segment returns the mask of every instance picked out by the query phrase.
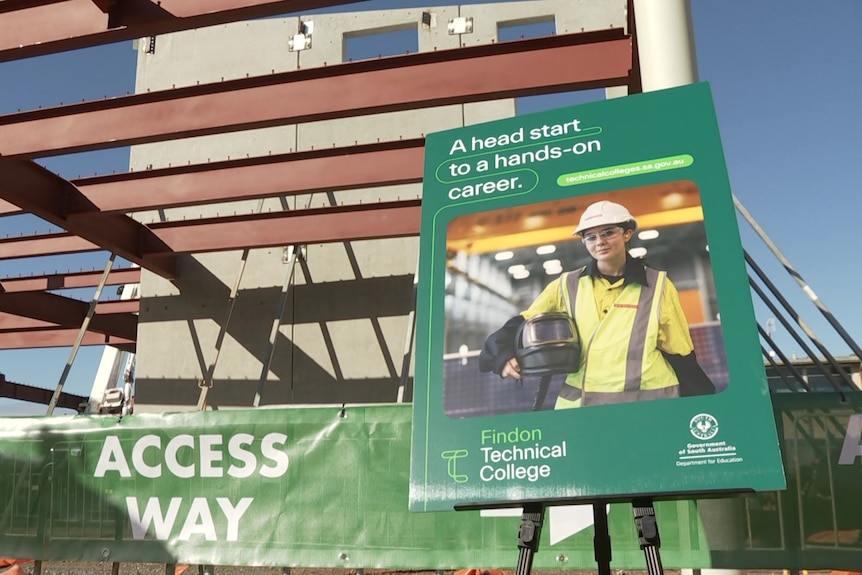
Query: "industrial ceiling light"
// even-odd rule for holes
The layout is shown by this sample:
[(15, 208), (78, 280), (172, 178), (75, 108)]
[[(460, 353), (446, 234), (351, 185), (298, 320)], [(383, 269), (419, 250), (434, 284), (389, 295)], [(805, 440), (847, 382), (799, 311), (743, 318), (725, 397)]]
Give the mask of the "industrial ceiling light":
[[(544, 265), (544, 270), (547, 275), (560, 275), (563, 271), (562, 265), (559, 262), (555, 265)], [(548, 263), (550, 262), (546, 262), (546, 264)]]
[(516, 264), (518, 265), (513, 265), (509, 267), (507, 271), (511, 274), (514, 275), (521, 272), (526, 271), (526, 266), (522, 264)]

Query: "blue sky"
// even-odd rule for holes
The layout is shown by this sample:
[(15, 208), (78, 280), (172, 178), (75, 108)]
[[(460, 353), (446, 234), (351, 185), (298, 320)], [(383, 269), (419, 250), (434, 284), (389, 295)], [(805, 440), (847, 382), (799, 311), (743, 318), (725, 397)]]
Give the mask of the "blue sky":
[[(862, 312), (856, 302), (857, 284), (862, 277), (856, 230), (862, 207), (862, 194), (857, 173), (862, 142), (862, 112), (858, 103), (862, 85), (862, 63), (856, 38), (858, 22), (862, 21), (862, 1), (838, 0), (817, 3), (799, 0), (691, 0), (700, 79), (711, 83), (733, 190), (850, 334), (862, 341)], [(136, 56), (130, 41), (118, 44), (0, 64), (0, 114), (84, 100), (123, 95), (134, 90)], [(836, 355), (848, 353), (849, 348), (841, 342), (744, 222), (740, 224), (744, 245)], [(53, 389), (69, 356), (69, 348), (0, 351), (0, 370), (10, 380)], [(39, 162), (66, 178), (128, 170), (128, 149), (121, 149), (45, 159)], [(107, 253), (82, 256), (0, 261), (0, 278), (34, 273), (103, 268)], [(80, 351), (68, 380), (66, 391), (87, 394), (102, 351), (97, 347)], [(52, 229), (31, 216), (4, 217), (2, 235), (25, 235)], [(520, 110), (532, 111), (542, 107), (557, 107), (597, 97), (593, 93), (520, 102)], [(413, 0), (375, 0), (338, 9), (381, 9), (427, 5)], [(804, 354), (781, 326), (774, 336), (786, 353)], [(756, 306), (761, 321), (772, 315)]]

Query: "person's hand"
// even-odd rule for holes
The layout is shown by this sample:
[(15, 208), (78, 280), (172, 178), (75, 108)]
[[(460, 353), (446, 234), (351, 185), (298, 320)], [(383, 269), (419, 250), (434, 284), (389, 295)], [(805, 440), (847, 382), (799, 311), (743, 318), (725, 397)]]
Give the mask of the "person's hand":
[(508, 377), (519, 379), (521, 379), (520, 366), (516, 358), (513, 357), (507, 361), (503, 368), (501, 372), (501, 376), (505, 378)]

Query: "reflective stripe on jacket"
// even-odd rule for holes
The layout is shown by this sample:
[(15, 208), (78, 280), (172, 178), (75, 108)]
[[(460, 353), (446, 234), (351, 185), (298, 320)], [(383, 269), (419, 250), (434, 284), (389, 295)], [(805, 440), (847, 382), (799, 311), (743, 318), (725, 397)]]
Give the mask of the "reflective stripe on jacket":
[(579, 371), (568, 375), (558, 398), (555, 408), (562, 409), (584, 405), (595, 405), (679, 397), (679, 383), (676, 375), (657, 346), (659, 326), (661, 295), (667, 272), (646, 268), (647, 285), (643, 286), (635, 282), (627, 283), (611, 307), (600, 317), (593, 291), (593, 278), (579, 270), (565, 274), (561, 279), (568, 311), (575, 319), (583, 347)]

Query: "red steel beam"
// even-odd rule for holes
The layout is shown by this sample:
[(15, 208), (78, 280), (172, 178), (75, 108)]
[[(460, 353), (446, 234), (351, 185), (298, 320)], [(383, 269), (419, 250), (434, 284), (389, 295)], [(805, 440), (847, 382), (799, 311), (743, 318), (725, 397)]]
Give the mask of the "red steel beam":
[(42, 6), (46, 6), (64, 1), (66, 0), (0, 0), (0, 14), (34, 8)]
[[(11, 313), (4, 312), (0, 312), (0, 331), (41, 328), (50, 328), (61, 327), (55, 323), (27, 317)], [(101, 302), (96, 306), (96, 313), (101, 316), (108, 316), (114, 314), (136, 314), (139, 310), (139, 300), (115, 300), (117, 301)]]
[[(23, 292), (19, 293), (0, 293), (0, 311), (49, 323), (62, 327), (76, 328), (82, 325), (90, 305), (86, 302), (45, 292)], [(87, 330), (109, 336), (116, 336), (128, 340), (136, 340), (137, 316), (126, 311), (121, 313), (93, 314)], [(114, 310), (130, 308), (129, 304), (124, 302), (122, 306), (115, 306)]]
[(241, 247), (268, 247), (297, 244), (320, 243), (400, 237), (417, 235), (419, 231), (420, 215), (420, 200), (405, 201), (374, 204), (345, 206), (285, 212), (247, 215), (178, 222), (157, 223), (150, 226), (153, 232), (176, 251), (189, 253), (232, 250)]
[(357, 0), (130, 0), (117, 1), (107, 14), (98, 6), (103, 0), (3, 0), (0, 5), (0, 62), (172, 32), (317, 8), (351, 3)]
[(98, 245), (66, 232), (19, 237), (5, 238), (0, 239), (0, 260), (30, 257), (37, 257), (51, 255), (62, 255), (97, 251), (101, 249)]
[[(103, 214), (71, 184), (33, 162), (0, 157), (0, 197), (45, 220), (61, 227), (85, 240), (121, 256), (166, 278), (174, 278), (175, 259), (166, 246), (143, 225), (124, 215), (116, 214)], [(90, 217), (71, 219), (67, 217), (69, 212), (87, 212)], [(56, 253), (68, 253), (69, 247), (61, 247)], [(151, 252), (158, 252), (160, 256), (152, 257)]]
[(619, 29), (412, 54), (155, 92), (0, 116), (0, 153), (7, 157), (34, 157), (305, 122), (503, 98), (626, 84), (632, 67), (632, 41)]
[(23, 210), (11, 203), (4, 200), (0, 200), (0, 215), (10, 215), (19, 213), (23, 213)]
[[(422, 182), (424, 160), (424, 139), (419, 138), (379, 143), (206, 163), (75, 179), (70, 182), (102, 212), (126, 213), (154, 209), (274, 196), (375, 187)], [(0, 215), (18, 213), (23, 210), (12, 204), (0, 202)]]
[[(92, 271), (88, 272), (79, 272), (59, 273), (25, 277), (0, 279), (0, 289), (9, 292), (24, 292), (94, 287), (98, 285), (103, 273), (102, 271)], [(105, 285), (122, 285), (140, 283), (141, 268), (127, 268), (111, 270)]]
[(234, 200), (373, 187), (422, 182), (424, 160), (424, 139), (414, 139), (385, 143), (263, 157), (84, 179), (74, 181), (81, 192), (103, 212), (134, 212), (142, 210), (211, 203)]
[[(0, 397), (48, 405), (50, 402), (54, 392), (53, 390), (36, 387), (23, 384), (10, 382), (6, 380), (4, 375), (0, 373)], [(88, 401), (89, 398), (65, 392), (61, 392), (57, 403), (57, 407), (77, 410), (80, 404)]]
[[(352, 205), (318, 209), (268, 213), (150, 224), (149, 228), (168, 248), (170, 254), (220, 251), (247, 247), (252, 248), (311, 243), (327, 243), (345, 241), (411, 236), (419, 235), (420, 200), (406, 200), (398, 202)], [(80, 245), (76, 251), (66, 245), (77, 239), (70, 234), (61, 233), (0, 240), (0, 260), (26, 256), (52, 255), (59, 246), (65, 246), (62, 253), (90, 252), (98, 247)], [(156, 252), (152, 257), (162, 255)]]
[[(102, 12), (106, 14), (110, 14), (113, 8), (118, 0), (91, 0)], [(109, 27), (111, 27), (110, 20), (109, 21)]]
[(54, 328), (58, 326), (53, 323), (20, 316), (13, 314), (4, 312), (0, 312), (0, 331), (10, 331), (26, 329), (35, 329)]
[(140, 299), (129, 299), (127, 300), (116, 300), (102, 301), (97, 303), (95, 313), (100, 316), (106, 316), (133, 315), (139, 313), (140, 303)]
[[(22, 330), (18, 331), (0, 332), (0, 350), (61, 347), (70, 347), (74, 344), (78, 335), (78, 330), (69, 328)], [(97, 333), (89, 332), (84, 335), (81, 344), (85, 346), (102, 345), (109, 345), (125, 351), (135, 352), (135, 341), (113, 336), (108, 336)]]

